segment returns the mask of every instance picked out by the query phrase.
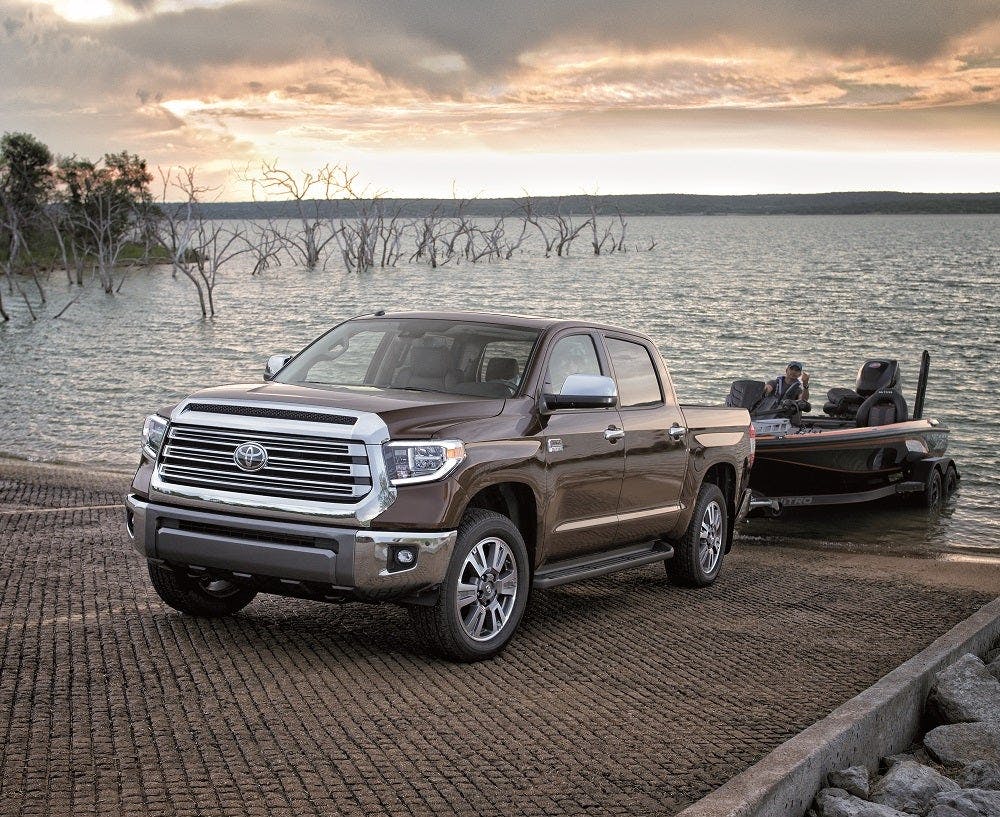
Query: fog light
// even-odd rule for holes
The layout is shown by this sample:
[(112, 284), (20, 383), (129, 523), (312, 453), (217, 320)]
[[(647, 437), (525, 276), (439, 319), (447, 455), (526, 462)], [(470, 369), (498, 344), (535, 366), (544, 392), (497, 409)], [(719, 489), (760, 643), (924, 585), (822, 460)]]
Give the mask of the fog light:
[(412, 565), (416, 559), (416, 555), (413, 549), (407, 548), (400, 548), (396, 554), (396, 560), (398, 564), (405, 566)]

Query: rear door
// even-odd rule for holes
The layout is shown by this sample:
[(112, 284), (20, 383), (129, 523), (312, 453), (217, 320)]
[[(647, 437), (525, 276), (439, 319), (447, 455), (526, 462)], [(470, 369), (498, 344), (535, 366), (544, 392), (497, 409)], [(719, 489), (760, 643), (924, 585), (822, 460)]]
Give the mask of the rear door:
[(638, 337), (605, 333), (604, 340), (618, 386), (620, 419), (625, 432), (625, 470), (619, 505), (618, 543), (624, 544), (656, 537), (670, 529), (681, 510), (681, 493), (688, 460), (688, 453), (682, 433), (677, 440), (669, 434), (669, 428), (683, 426), (684, 418), (657, 365), (659, 354), (654, 347)]
[[(614, 543), (617, 532), (617, 514), (625, 462), (624, 447), (620, 437), (621, 420), (615, 407), (598, 409), (560, 409), (546, 415), (542, 434), (546, 464), (548, 493), (551, 499), (547, 505), (545, 527), (548, 531), (546, 561), (565, 559), (605, 549)], [(584, 329), (570, 329), (556, 337), (550, 346), (542, 388), (542, 393), (560, 393), (564, 381), (570, 374), (598, 374), (610, 377), (611, 373), (599, 333)]]

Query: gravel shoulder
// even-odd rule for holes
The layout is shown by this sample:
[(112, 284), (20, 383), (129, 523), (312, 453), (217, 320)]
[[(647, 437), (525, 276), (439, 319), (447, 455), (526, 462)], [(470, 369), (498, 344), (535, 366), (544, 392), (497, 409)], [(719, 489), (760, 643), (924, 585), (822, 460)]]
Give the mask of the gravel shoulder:
[(183, 618), (160, 603), (122, 529), (120, 504), (129, 475), (0, 459), (0, 814), (320, 814), (369, 812), (395, 814), (671, 814), (703, 796), (914, 654), (1000, 592), (1000, 566), (737, 545), (715, 587), (699, 592), (670, 587), (661, 568), (649, 567), (534, 594), (520, 635), (498, 660), (460, 667), (425, 656), (402, 611), (389, 606), (333, 606), (262, 596), (237, 617), (216, 622)]

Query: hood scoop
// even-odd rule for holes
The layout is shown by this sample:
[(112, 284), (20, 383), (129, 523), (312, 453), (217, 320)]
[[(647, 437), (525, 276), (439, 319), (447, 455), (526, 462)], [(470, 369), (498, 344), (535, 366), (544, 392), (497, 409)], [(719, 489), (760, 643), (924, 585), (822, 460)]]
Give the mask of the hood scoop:
[(229, 404), (193, 402), (187, 404), (184, 408), (184, 412), (191, 411), (220, 414), (325, 423), (344, 426), (354, 426), (357, 422), (357, 417), (321, 412)]

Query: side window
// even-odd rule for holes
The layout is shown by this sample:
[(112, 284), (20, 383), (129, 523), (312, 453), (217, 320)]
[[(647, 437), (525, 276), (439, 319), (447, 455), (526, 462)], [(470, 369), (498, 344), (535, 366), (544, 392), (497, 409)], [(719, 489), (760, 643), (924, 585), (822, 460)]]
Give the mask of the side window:
[(640, 344), (613, 338), (606, 338), (606, 343), (615, 371), (619, 394), (619, 406), (622, 408), (657, 405), (663, 402), (663, 396), (653, 362), (646, 347)]
[(571, 335), (557, 341), (550, 355), (546, 380), (551, 385), (552, 393), (561, 395), (563, 386), (567, 377), (574, 374), (602, 375), (598, 357), (592, 338), (588, 335)]

